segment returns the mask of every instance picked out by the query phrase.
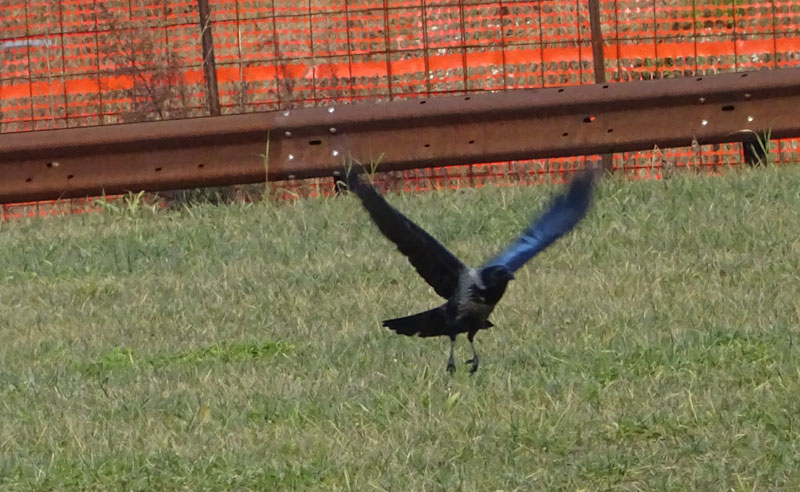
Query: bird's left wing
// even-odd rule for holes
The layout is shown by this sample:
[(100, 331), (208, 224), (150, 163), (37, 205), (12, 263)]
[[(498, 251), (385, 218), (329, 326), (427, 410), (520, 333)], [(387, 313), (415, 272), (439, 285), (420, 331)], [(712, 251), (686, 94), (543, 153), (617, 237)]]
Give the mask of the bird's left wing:
[(446, 299), (452, 296), (457, 289), (460, 276), (466, 267), (461, 261), (433, 237), (393, 207), (376, 191), (372, 185), (363, 181), (354, 173), (349, 173), (347, 180), (350, 189), (357, 195), (379, 229), (388, 239), (395, 243), (400, 252), (405, 255), (417, 271), (438, 294)]
[(504, 266), (509, 270), (513, 272), (517, 270), (533, 257), (569, 231), (585, 216), (590, 204), (594, 178), (594, 171), (586, 170), (574, 178), (570, 183), (566, 191), (558, 195), (552, 200), (544, 214), (525, 230), (521, 236), (504, 251), (488, 262), (484, 266)]

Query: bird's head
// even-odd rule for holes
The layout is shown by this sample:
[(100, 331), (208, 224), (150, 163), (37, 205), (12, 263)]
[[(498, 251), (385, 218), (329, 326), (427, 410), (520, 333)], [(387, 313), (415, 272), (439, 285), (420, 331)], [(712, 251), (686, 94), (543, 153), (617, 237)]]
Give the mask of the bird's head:
[(507, 267), (500, 265), (494, 265), (482, 269), (480, 273), (481, 279), (487, 299), (496, 302), (503, 294), (509, 281), (515, 278), (513, 274)]

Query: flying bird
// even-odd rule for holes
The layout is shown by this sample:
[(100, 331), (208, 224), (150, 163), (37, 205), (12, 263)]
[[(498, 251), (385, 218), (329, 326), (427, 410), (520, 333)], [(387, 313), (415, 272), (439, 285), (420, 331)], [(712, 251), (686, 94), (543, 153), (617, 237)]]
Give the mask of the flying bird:
[(514, 279), (514, 273), (528, 261), (574, 227), (585, 216), (590, 204), (595, 175), (593, 170), (586, 170), (577, 175), (569, 184), (566, 190), (553, 198), (545, 212), (537, 219), (504, 251), (478, 268), (469, 268), (432, 236), (393, 207), (371, 185), (352, 171), (347, 176), (348, 187), (354, 192), (379, 229), (408, 259), (419, 274), (447, 302), (430, 310), (404, 317), (382, 321), (384, 326), (402, 335), (424, 337), (447, 336), (451, 341), (447, 369), (451, 374), (455, 372), (454, 347), (457, 334), (466, 333), (474, 356), (465, 362), (471, 365), (471, 374), (478, 370), (479, 358), (473, 341), (477, 331), (495, 326), (487, 319), (505, 292), (509, 281)]

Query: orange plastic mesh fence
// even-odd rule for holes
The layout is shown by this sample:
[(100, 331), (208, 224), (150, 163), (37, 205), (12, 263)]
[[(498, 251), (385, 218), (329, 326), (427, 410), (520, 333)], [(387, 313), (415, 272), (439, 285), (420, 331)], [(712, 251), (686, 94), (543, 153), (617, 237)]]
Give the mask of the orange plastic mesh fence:
[[(451, 94), (595, 83), (588, 0), (209, 0), (222, 113), (234, 113)], [(208, 115), (202, 64), (201, 29), (196, 0), (0, 0), (0, 132), (13, 132)], [(606, 79), (611, 82), (797, 66), (800, 55), (800, 3), (794, 0), (600, 0)], [(442, 186), (459, 186), (501, 180), (535, 181), (562, 174), (600, 156), (424, 169), (395, 175), (415, 187), (420, 180)], [(739, 144), (614, 154), (614, 167), (635, 177), (660, 177), (663, 164), (679, 168), (693, 166), (712, 173), (741, 162)], [(772, 142), (773, 156), (779, 164), (797, 161), (798, 141)], [(301, 194), (331, 193), (332, 182), (315, 180), (310, 183), (280, 183), (287, 189), (297, 188)]]

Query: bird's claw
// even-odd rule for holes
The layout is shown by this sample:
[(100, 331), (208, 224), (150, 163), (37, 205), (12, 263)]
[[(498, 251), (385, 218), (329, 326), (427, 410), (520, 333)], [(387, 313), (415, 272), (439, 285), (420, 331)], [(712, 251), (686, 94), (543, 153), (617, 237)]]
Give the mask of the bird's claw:
[(473, 358), (466, 361), (465, 360), (465, 364), (471, 364), (470, 373), (470, 374), (474, 374), (478, 369), (479, 365), (479, 362), (477, 358)]
[(452, 376), (455, 372), (456, 368), (455, 364), (451, 361), (449, 361), (447, 366), (447, 370)]

